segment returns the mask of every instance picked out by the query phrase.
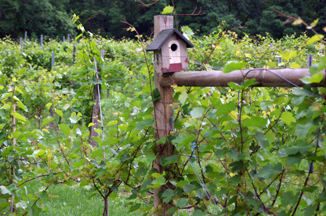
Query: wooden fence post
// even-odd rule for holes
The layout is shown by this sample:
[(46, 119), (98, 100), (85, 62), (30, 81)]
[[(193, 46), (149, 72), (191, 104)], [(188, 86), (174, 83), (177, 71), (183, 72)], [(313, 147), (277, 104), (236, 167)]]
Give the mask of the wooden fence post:
[(55, 55), (53, 51), (52, 50), (51, 64), (51, 68), (55, 67), (54, 66), (54, 64), (55, 58), (54, 60), (55, 56)]
[(309, 69), (312, 65), (313, 59), (312, 55), (308, 55), (308, 67)]
[(43, 50), (43, 34), (41, 34), (40, 41), (41, 46), (41, 50)]
[[(154, 58), (155, 71), (154, 78), (154, 88), (158, 89), (162, 98), (154, 102), (155, 125), (157, 133), (156, 138), (160, 139), (167, 136), (172, 128), (171, 121), (173, 114), (173, 110), (171, 106), (173, 102), (173, 88), (169, 86), (167, 87), (161, 87), (159, 80), (161, 79), (162, 75), (162, 68), (158, 67), (162, 64), (162, 58)], [(173, 154), (173, 145), (168, 140), (165, 144), (156, 146), (155, 152), (157, 156), (153, 163), (154, 168), (158, 170), (159, 173), (163, 173), (163, 171), (167, 169), (163, 167), (160, 163), (160, 157), (164, 156), (168, 157)], [(173, 16), (159, 15), (154, 16), (154, 38), (158, 35), (160, 31), (173, 28)], [(159, 192), (164, 193), (165, 187), (161, 186), (163, 187), (154, 190), (154, 207), (155, 215), (168, 216), (173, 215), (165, 213), (173, 206), (170, 204), (165, 204), (159, 197)], [(162, 205), (162, 210), (157, 208)], [(154, 54), (155, 57), (155, 51)]]
[(23, 40), (24, 39), (20, 38), (20, 42), (21, 52), (23, 52)]
[(76, 60), (76, 44), (74, 44), (73, 47), (73, 64), (75, 64)]
[[(98, 146), (97, 145), (97, 142), (91, 137), (97, 136), (97, 131), (96, 133), (95, 129), (98, 129), (98, 123), (99, 125), (98, 118), (99, 120), (99, 115), (101, 115), (102, 133), (102, 139), (104, 139), (103, 122), (101, 107), (100, 100), (100, 96), (101, 92), (100, 85), (99, 83), (94, 85), (93, 93), (94, 91), (94, 100), (95, 104), (93, 105), (92, 118), (92, 123), (95, 125), (92, 125), (89, 137), (90, 141), (90, 144), (94, 147)], [(98, 74), (101, 70), (101, 68), (99, 67), (97, 67), (97, 63), (95, 58), (94, 56), (95, 71), (98, 83), (101, 78)], [(101, 53), (101, 57), (102, 55), (102, 51), (100, 51)], [(104, 147), (103, 145), (103, 149), (104, 151)], [(104, 155), (104, 159), (105, 161), (105, 157)]]

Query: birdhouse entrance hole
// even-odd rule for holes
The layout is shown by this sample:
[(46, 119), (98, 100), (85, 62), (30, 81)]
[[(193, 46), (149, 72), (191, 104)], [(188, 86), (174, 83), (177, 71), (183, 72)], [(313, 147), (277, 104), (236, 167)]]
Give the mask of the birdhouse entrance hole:
[(174, 51), (176, 51), (178, 49), (178, 45), (176, 44), (172, 44), (171, 46), (171, 50)]

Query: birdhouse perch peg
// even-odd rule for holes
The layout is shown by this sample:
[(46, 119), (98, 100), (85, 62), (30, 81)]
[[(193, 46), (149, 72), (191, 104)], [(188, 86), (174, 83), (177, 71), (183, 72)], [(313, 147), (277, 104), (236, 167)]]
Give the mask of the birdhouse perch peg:
[(175, 72), (184, 70), (188, 70), (188, 65), (187, 48), (191, 48), (195, 46), (187, 39), (176, 29), (172, 28), (173, 29), (169, 29), (163, 30), (156, 36), (151, 44), (147, 46), (146, 51), (154, 51), (154, 57), (155, 67), (160, 68), (163, 73)]

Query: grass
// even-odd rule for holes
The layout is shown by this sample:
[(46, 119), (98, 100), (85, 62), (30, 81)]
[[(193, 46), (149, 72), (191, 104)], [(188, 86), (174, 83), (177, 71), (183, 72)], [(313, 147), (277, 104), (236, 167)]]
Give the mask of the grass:
[[(98, 194), (90, 199), (89, 198), (93, 193), (92, 191), (87, 189), (87, 187), (68, 187), (61, 185), (56, 185), (50, 187), (47, 191), (49, 195), (44, 197), (37, 202), (37, 205), (47, 210), (47, 211), (40, 214), (42, 216), (99, 216), (103, 214), (104, 206), (104, 201)], [(142, 213), (138, 211), (128, 213), (130, 201), (127, 200), (128, 195), (119, 194), (114, 200), (109, 200), (109, 210), (110, 216), (121, 215), (135, 216), (142, 215)], [(41, 182), (35, 181), (31, 183), (26, 185), (28, 189), (29, 193), (36, 194), (40, 190), (42, 186)], [(9, 215), (9, 208), (5, 208), (7, 209), (1, 212), (2, 215)]]
[[(47, 191), (48, 196), (45, 196), (37, 202), (37, 205), (47, 210), (47, 211), (40, 213), (40, 216), (102, 216), (104, 208), (104, 201), (98, 194), (90, 199), (88, 198), (94, 193), (86, 187), (69, 187), (61, 185), (55, 185), (50, 187)], [(139, 210), (129, 213), (128, 211), (132, 202), (127, 199), (129, 195), (124, 193), (119, 193), (119, 195), (114, 199), (109, 200), (109, 212), (110, 216), (139, 216), (145, 214)], [(26, 184), (28, 189), (29, 193), (36, 194), (39, 192), (42, 187), (41, 182), (37, 181), (33, 181)], [(186, 211), (180, 211), (173, 215), (177, 216), (186, 216), (191, 215)], [(6, 208), (6, 210), (0, 212), (0, 214), (9, 215), (9, 208)]]

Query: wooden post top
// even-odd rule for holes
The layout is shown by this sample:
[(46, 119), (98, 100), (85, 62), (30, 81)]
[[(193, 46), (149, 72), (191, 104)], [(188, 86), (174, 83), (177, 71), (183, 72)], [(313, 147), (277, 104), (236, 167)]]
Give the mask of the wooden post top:
[(169, 15), (158, 15), (154, 16), (154, 37), (155, 37), (163, 30), (168, 29), (172, 29), (173, 27), (173, 20), (174, 22), (173, 16)]

